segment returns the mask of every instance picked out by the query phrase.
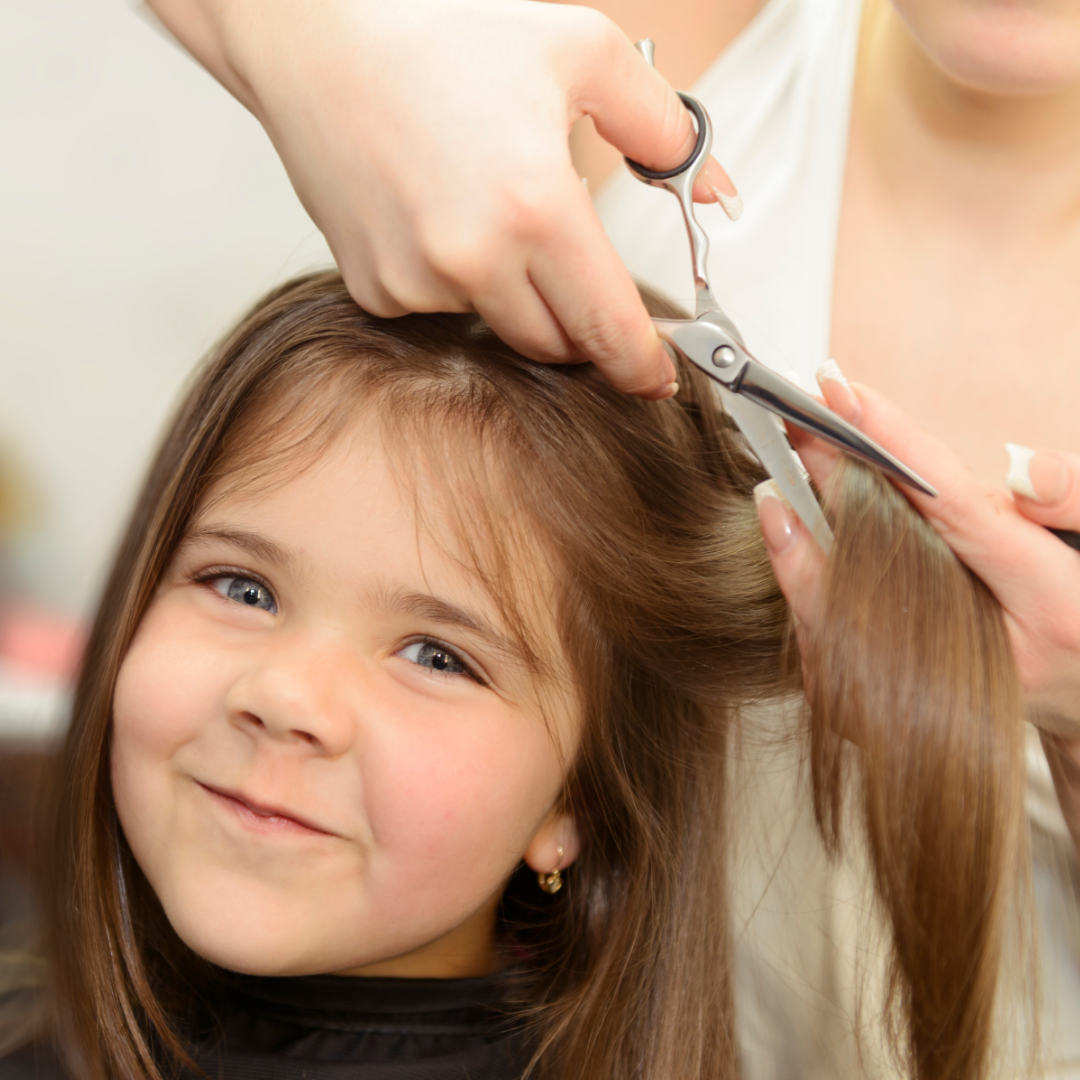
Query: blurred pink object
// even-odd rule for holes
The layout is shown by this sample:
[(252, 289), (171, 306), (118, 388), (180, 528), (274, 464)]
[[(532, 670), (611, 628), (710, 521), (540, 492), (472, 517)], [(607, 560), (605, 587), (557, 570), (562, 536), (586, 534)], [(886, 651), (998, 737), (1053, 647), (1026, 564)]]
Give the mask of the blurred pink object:
[(0, 662), (33, 673), (65, 681), (73, 680), (77, 672), (86, 643), (87, 631), (82, 623), (74, 619), (61, 616), (27, 605), (17, 605), (0, 612)]

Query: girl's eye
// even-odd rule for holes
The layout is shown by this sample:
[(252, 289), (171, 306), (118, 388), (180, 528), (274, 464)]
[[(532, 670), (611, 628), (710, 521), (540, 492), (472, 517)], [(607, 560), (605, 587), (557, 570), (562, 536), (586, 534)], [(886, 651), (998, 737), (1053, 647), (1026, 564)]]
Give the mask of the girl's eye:
[(277, 610), (276, 601), (268, 589), (259, 582), (249, 578), (234, 576), (219, 576), (211, 580), (212, 587), (223, 596), (238, 603), (275, 614)]
[(421, 667), (446, 675), (463, 675), (478, 682), (479, 678), (459, 655), (447, 646), (431, 641), (418, 641), (406, 646), (400, 651), (399, 655)]

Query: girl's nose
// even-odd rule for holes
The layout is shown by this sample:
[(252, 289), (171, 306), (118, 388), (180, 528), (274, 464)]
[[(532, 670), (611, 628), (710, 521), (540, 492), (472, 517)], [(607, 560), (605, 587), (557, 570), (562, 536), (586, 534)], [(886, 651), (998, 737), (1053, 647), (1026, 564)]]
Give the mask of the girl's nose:
[(230, 723), (262, 737), (308, 747), (321, 756), (337, 756), (349, 750), (355, 740), (357, 720), (356, 705), (362, 694), (359, 684), (359, 662), (341, 647), (322, 642), (305, 647), (292, 640), (264, 653), (231, 685), (224, 705)]

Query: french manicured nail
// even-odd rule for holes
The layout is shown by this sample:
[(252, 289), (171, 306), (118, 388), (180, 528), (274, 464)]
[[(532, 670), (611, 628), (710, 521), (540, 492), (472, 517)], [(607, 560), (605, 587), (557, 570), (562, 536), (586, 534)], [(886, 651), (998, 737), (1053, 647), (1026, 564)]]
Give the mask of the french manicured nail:
[(757, 485), (753, 492), (766, 545), (774, 555), (781, 555), (794, 546), (798, 539), (791, 509), (775, 481), (770, 479)]
[(713, 186), (711, 189), (719, 204), (730, 221), (736, 221), (742, 216), (744, 209), (744, 203), (740, 194), (729, 195)]
[(703, 167), (700, 177), (730, 220), (735, 221), (742, 215), (744, 206), (742, 199), (730, 178), (716, 160), (710, 156)]
[(830, 379), (835, 381), (844, 387), (850, 389), (850, 384), (837, 362), (833, 359), (828, 359), (819, 367), (816, 376), (819, 383)]
[[(830, 358), (820, 366), (816, 373), (816, 379), (831, 408), (850, 423), (856, 423), (862, 418), (862, 406), (836, 361)], [(829, 393), (826, 393), (826, 383), (833, 383)]]
[(678, 393), (679, 388), (679, 384), (673, 381), (651, 392), (641, 395), (648, 400), (657, 401), (665, 400), (674, 396)]
[(1052, 453), (1034, 450), (1017, 444), (1006, 444), (1009, 460), (1009, 468), (1006, 480), (1007, 486), (1017, 494), (1047, 506), (1053, 506), (1065, 501), (1071, 486), (1071, 475), (1065, 464)]

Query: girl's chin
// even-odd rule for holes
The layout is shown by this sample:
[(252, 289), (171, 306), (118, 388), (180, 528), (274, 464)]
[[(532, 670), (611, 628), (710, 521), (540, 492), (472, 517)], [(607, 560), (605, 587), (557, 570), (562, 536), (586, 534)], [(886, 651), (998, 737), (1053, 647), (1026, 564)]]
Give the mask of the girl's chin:
[(231, 900), (218, 905), (206, 904), (206, 895), (190, 897), (164, 895), (161, 899), (166, 916), (180, 939), (200, 957), (226, 970), (257, 976), (285, 976), (322, 973), (340, 968), (342, 961), (342, 934), (332, 932), (337, 922), (330, 918), (312, 919), (310, 904), (289, 903), (287, 898), (257, 896), (262, 890), (246, 889), (242, 898), (234, 893)]
[(326, 973), (338, 969), (341, 964), (340, 954), (329, 948), (315, 947), (309, 950), (298, 948), (295, 940), (287, 941), (241, 940), (205, 930), (192, 934), (181, 932), (178, 928), (178, 934), (187, 946), (203, 959), (225, 970), (246, 975), (268, 977), (285, 977)]

